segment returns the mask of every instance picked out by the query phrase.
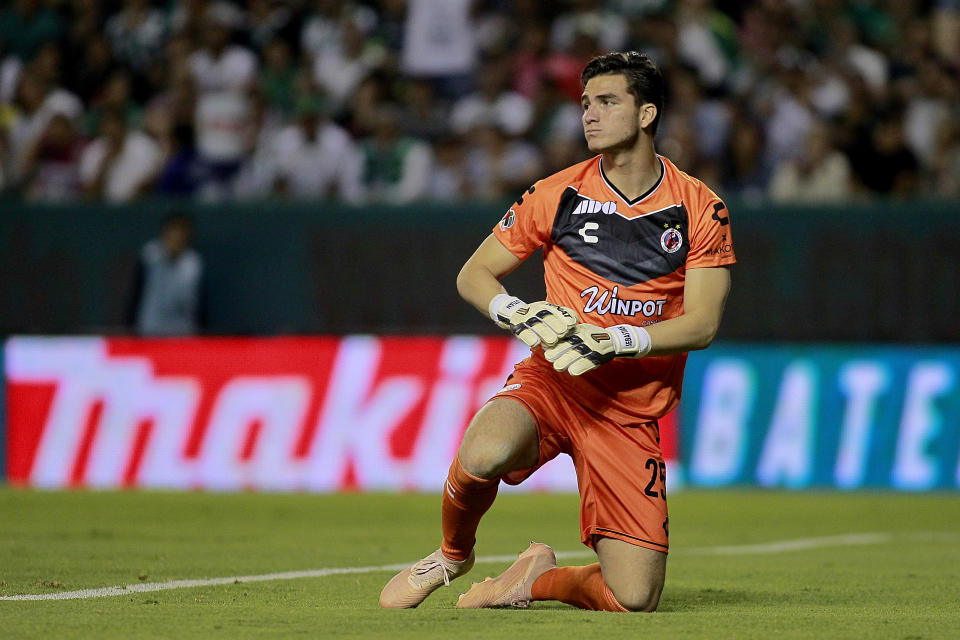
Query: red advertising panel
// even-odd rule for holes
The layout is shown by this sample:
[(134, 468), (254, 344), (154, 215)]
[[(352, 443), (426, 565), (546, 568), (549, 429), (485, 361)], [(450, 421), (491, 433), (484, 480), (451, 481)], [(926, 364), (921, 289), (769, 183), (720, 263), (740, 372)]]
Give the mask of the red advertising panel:
[[(156, 339), (12, 337), (6, 346), (8, 480), (15, 484), (43, 487), (142, 487), (332, 491), (377, 489), (438, 491), (471, 415), (501, 387), (512, 366), (528, 352), (523, 344), (509, 337), (325, 337)], [(563, 456), (532, 476), (519, 490), (577, 490), (574, 470)], [(672, 461), (676, 451), (673, 420), (665, 420), (661, 428), (666, 457)]]

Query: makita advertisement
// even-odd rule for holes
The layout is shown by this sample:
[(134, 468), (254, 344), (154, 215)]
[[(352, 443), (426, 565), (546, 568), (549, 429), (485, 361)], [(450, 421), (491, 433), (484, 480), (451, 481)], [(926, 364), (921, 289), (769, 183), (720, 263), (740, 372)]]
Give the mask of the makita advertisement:
[[(439, 490), (471, 416), (502, 386), (513, 365), (529, 352), (520, 341), (507, 337), (392, 337), (353, 336), (342, 338), (179, 339), (157, 340), (81, 338), (11, 338), (6, 345), (7, 437), (7, 479), (12, 483), (43, 487), (142, 487), (334, 491), (344, 489)], [(562, 457), (542, 469), (517, 490), (576, 491), (576, 479), (570, 459)]]
[[(6, 480), (13, 484), (41, 487), (133, 487), (334, 491), (348, 489), (438, 491), (471, 415), (498, 390), (527, 347), (511, 337), (391, 337), (351, 336), (343, 338), (217, 338), (142, 340), (127, 338), (10, 338), (4, 353), (6, 393)], [(960, 488), (960, 349), (781, 347), (739, 344), (715, 346), (690, 356), (681, 409), (660, 423), (671, 486), (761, 485), (775, 487), (889, 487), (912, 490)], [(562, 456), (513, 490), (576, 491), (576, 481), (570, 460)]]

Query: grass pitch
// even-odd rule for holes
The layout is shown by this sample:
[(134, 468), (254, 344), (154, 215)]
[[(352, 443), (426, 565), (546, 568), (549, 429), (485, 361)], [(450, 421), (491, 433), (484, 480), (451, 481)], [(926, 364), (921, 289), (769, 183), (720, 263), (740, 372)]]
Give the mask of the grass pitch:
[[(93, 598), (45, 601), (0, 601), (0, 638), (252, 638), (275, 637), (335, 638), (627, 638), (861, 638), (928, 639), (960, 637), (960, 495), (945, 495), (679, 491), (671, 497), (671, 552), (666, 586), (658, 614), (586, 613), (558, 603), (536, 603), (528, 610), (457, 611), (452, 605), (470, 581), (503, 571), (508, 562), (479, 563), (470, 575), (437, 592), (415, 611), (383, 611), (376, 606), (380, 589), (393, 572), (375, 567), (417, 560), (439, 544), (439, 497), (434, 495), (300, 495), (121, 492), (36, 492), (0, 488), (0, 596), (57, 593), (111, 586), (331, 568), (358, 568), (356, 573), (309, 578), (236, 583)], [(502, 494), (480, 527), (478, 556), (516, 554), (532, 539), (549, 543), (558, 551), (579, 551), (576, 496)], [(560, 561), (564, 564), (586, 564), (587, 556)]]

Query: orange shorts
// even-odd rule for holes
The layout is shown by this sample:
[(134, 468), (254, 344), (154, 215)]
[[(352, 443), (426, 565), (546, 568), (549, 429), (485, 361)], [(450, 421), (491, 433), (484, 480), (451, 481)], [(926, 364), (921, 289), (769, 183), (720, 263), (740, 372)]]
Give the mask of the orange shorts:
[(570, 455), (576, 470), (581, 503), (580, 513), (581, 541), (593, 549), (595, 536), (608, 537), (666, 553), (668, 549), (668, 522), (665, 486), (665, 466), (660, 449), (658, 425), (656, 421), (625, 425), (617, 423), (585, 407), (563, 393), (550, 378), (551, 373), (538, 369), (524, 361), (518, 364), (502, 389), (492, 399), (508, 397), (521, 402), (535, 420), (539, 436), (539, 460), (533, 468), (512, 472), (502, 478), (509, 484), (519, 484), (545, 463), (563, 453)]

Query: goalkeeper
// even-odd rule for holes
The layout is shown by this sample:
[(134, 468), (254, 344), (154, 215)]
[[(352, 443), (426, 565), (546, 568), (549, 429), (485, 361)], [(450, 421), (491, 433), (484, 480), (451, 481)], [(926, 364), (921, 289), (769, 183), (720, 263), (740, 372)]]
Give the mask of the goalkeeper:
[[(433, 591), (472, 569), (477, 525), (494, 500), (501, 480), (516, 485), (561, 452), (573, 458), (581, 500), (580, 517), (581, 541), (596, 552), (598, 561), (586, 566), (557, 567), (553, 551), (545, 544), (533, 543), (504, 574), (469, 587), (457, 607), (526, 606), (537, 600), (558, 600), (583, 609), (615, 611), (654, 611), (664, 583), (668, 543), (665, 467), (660, 449), (657, 419), (677, 406), (687, 351), (708, 347), (718, 330), (730, 283), (728, 266), (735, 261), (728, 214), (722, 201), (707, 187), (656, 153), (653, 142), (663, 106), (663, 78), (654, 64), (642, 53), (611, 53), (591, 60), (583, 71), (582, 120), (588, 147), (597, 155), (536, 183), (518, 200), (465, 264), (456, 282), (463, 298), (532, 348), (529, 356), (517, 365), (504, 386), (473, 418), (449, 471), (442, 498), (442, 543), (438, 550), (394, 577), (380, 593), (381, 607), (414, 608)], [(542, 247), (547, 300), (528, 303), (510, 295), (499, 282), (537, 249)]]

